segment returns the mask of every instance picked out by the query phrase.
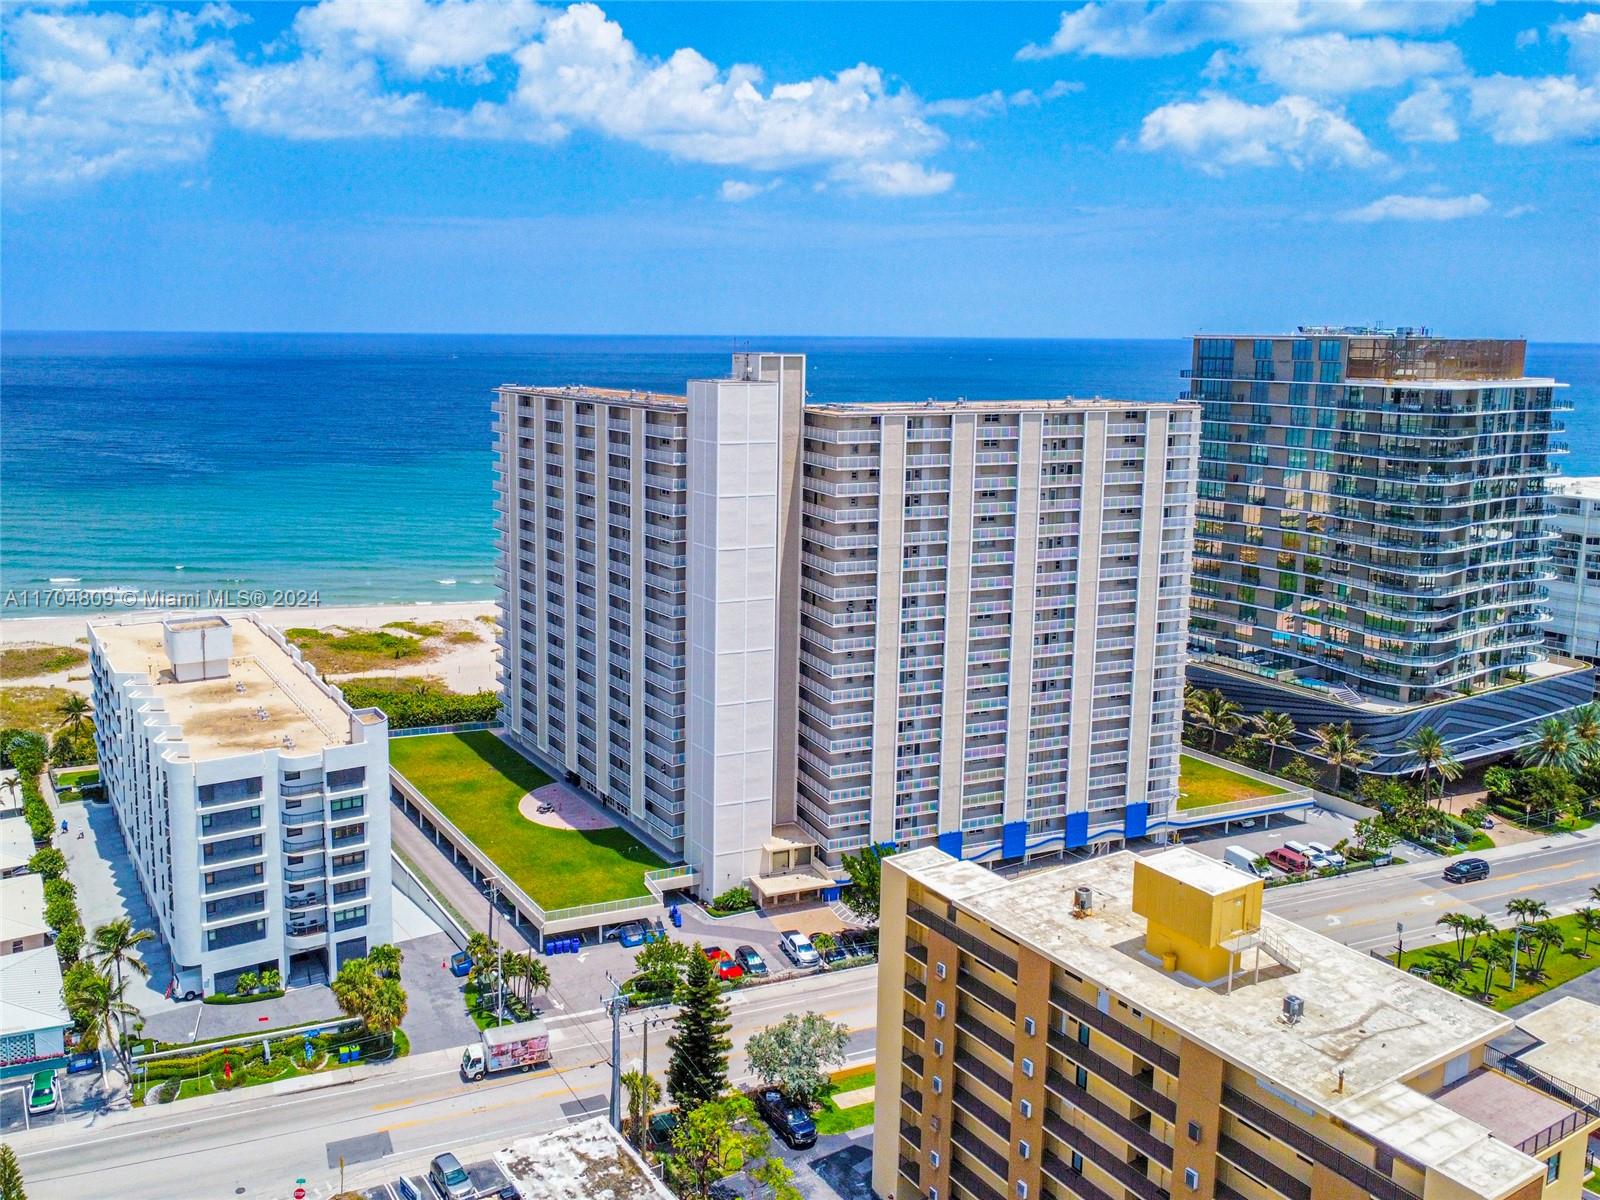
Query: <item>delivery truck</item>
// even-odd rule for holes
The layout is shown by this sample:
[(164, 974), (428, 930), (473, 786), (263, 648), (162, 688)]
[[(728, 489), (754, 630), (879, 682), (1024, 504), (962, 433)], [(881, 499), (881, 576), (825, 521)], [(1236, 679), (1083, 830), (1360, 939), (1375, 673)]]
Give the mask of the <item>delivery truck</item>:
[(479, 1043), (466, 1046), (462, 1051), (461, 1074), (469, 1080), (478, 1080), (489, 1074), (515, 1069), (529, 1071), (550, 1061), (548, 1029), (542, 1020), (535, 1020), (482, 1029)]

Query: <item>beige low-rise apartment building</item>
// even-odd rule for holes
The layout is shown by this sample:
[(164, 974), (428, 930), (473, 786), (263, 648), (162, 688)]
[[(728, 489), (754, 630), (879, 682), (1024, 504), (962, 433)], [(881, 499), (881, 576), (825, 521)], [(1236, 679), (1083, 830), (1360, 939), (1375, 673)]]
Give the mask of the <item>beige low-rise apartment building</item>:
[(804, 355), (739, 353), (727, 378), (690, 380), (683, 395), (586, 387), (502, 386), (496, 416), (506, 732), (526, 750), (593, 794), (694, 870), (703, 896), (746, 883), (764, 905), (829, 892), (843, 856), (875, 843), (928, 846), (989, 865), (1162, 833), (1176, 801), (1187, 597), (1199, 429), (1196, 405), (1095, 399), (825, 402), (807, 397)]
[(1600, 1083), (1592, 1057), (1561, 1055), (1562, 1040), (1600, 1033), (1600, 1008), (1572, 1000), (1541, 1027), (1530, 1021), (1533, 1050), (1510, 1057), (1489, 1044), (1514, 1030), (1511, 1019), (1261, 910), (1262, 882), (1185, 847), (1141, 857), (1122, 851), (1008, 880), (930, 848), (884, 861), (873, 1187), (885, 1200), (1578, 1200), (1587, 1138), (1600, 1124)]
[(42, 877), (34, 874), (15, 874), (0, 880), (0, 954), (20, 953), (50, 944), (52, 932), (44, 917), (45, 903)]

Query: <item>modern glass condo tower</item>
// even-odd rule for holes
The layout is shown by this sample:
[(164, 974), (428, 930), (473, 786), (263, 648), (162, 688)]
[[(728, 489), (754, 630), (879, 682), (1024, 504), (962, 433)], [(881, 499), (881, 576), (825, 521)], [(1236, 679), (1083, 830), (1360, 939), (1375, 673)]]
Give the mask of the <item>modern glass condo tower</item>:
[(1589, 685), (1579, 664), (1545, 656), (1550, 547), (1544, 522), (1547, 486), (1560, 445), (1558, 382), (1524, 374), (1524, 340), (1446, 339), (1407, 329), (1303, 327), (1293, 335), (1195, 337), (1189, 393), (1202, 404), (1202, 439), (1191, 624), (1191, 683), (1220, 687), (1250, 710), (1286, 710), (1303, 724), (1350, 720), (1370, 738), (1380, 772), (1409, 769), (1397, 743), (1425, 723), (1440, 729), (1463, 759), (1505, 750), (1540, 718), (1580, 702)]

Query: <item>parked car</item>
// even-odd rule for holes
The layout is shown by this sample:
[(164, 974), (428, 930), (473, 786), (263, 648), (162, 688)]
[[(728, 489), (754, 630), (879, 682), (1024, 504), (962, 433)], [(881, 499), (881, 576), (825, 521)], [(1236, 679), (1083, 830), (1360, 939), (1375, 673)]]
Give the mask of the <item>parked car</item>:
[(731, 981), (740, 978), (744, 973), (743, 967), (728, 954), (728, 952), (717, 946), (703, 948), (703, 952), (713, 965), (719, 978), (725, 981)]
[(1308, 845), (1314, 854), (1320, 854), (1330, 866), (1341, 869), (1347, 865), (1345, 857), (1340, 853), (1326, 844), (1312, 840)]
[(866, 956), (875, 953), (875, 945), (863, 930), (844, 930), (834, 936), (834, 940), (844, 952), (847, 958)]
[(31, 1116), (47, 1114), (56, 1110), (60, 1103), (60, 1089), (55, 1070), (41, 1070), (33, 1074), (26, 1103), (27, 1113)]
[(769, 970), (761, 955), (752, 945), (741, 945), (736, 948), (735, 955), (735, 960), (744, 972), (752, 976), (764, 976), (768, 974)]
[(1408, 968), (1408, 974), (1425, 979), (1430, 978), (1432, 973), (1432, 968), (1419, 965), (1413, 965)]
[(1326, 856), (1309, 844), (1292, 840), (1284, 842), (1284, 848), (1301, 856), (1308, 864), (1310, 869), (1320, 869), (1333, 865)]
[(762, 1116), (791, 1149), (805, 1148), (816, 1144), (817, 1134), (815, 1123), (805, 1108), (792, 1102), (778, 1089), (768, 1088), (761, 1091), (757, 1098), (757, 1107)]
[(1490, 865), (1486, 860), (1479, 858), (1463, 858), (1449, 864), (1443, 872), (1443, 878), (1449, 882), (1467, 882), (1487, 878), (1490, 873)]
[(1274, 866), (1287, 873), (1294, 874), (1306, 872), (1311, 869), (1310, 860), (1303, 854), (1286, 846), (1280, 846), (1268, 851), (1265, 857)]
[[(826, 935), (826, 939), (822, 940), (825, 936), (819, 932), (813, 932), (810, 937), (811, 944), (823, 962), (832, 963), (843, 961), (848, 955), (844, 949), (839, 943), (835, 934)], [(826, 949), (818, 948), (825, 945)]]
[(440, 1200), (475, 1200), (477, 1189), (455, 1155), (447, 1152), (435, 1157), (431, 1162), (428, 1174), (429, 1184)]
[(1230, 845), (1224, 849), (1224, 863), (1255, 877), (1264, 878), (1270, 877), (1270, 869), (1258, 867), (1257, 863), (1261, 856), (1256, 852), (1237, 845)]
[(786, 956), (798, 967), (812, 967), (820, 965), (821, 959), (809, 940), (797, 930), (782, 930), (780, 945)]

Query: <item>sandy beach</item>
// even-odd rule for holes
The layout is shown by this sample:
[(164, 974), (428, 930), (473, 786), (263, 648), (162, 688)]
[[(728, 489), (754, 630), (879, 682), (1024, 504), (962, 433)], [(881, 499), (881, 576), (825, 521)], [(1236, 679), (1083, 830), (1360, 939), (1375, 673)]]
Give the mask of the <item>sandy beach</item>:
[[(459, 692), (478, 692), (496, 687), (494, 628), (482, 619), (497, 614), (493, 601), (228, 610), (227, 615), (240, 615), (247, 610), (278, 628), (338, 628), (343, 631), (374, 630), (396, 621), (423, 622), (479, 631), (478, 640), (465, 644), (451, 644), (426, 661), (408, 662), (381, 670), (366, 669), (357, 675), (428, 676)], [(86, 624), (149, 618), (158, 610), (139, 611), (0, 619), (0, 648), (34, 645), (86, 646)], [(87, 665), (52, 674), (5, 680), (5, 686), (57, 686), (88, 694)], [(349, 676), (333, 674), (328, 677), (336, 681)]]

